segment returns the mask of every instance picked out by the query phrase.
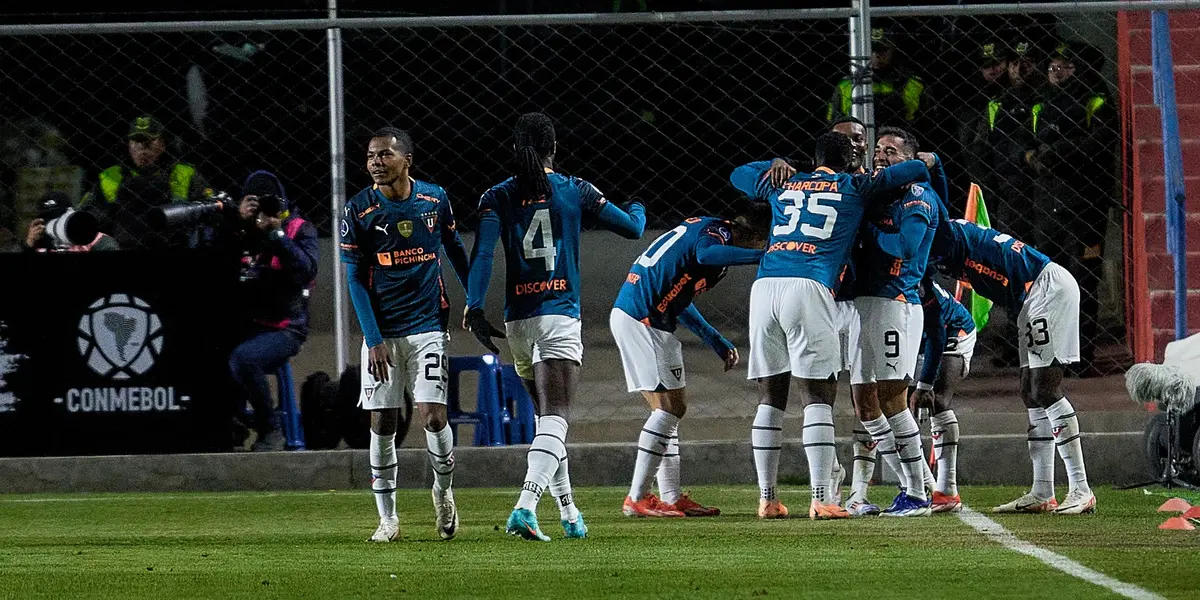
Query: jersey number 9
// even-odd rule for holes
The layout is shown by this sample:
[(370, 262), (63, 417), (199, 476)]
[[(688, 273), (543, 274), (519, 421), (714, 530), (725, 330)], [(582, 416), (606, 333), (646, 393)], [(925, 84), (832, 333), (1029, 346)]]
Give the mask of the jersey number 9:
[[(545, 271), (550, 272), (555, 270), (556, 254), (549, 209), (538, 209), (534, 213), (529, 226), (523, 238), (523, 254), (527, 261), (540, 258), (545, 261)], [(541, 241), (541, 247), (534, 247), (534, 242), (539, 236)]]
[[(779, 195), (779, 200), (785, 202), (791, 201), (791, 205), (783, 206), (784, 214), (790, 218), (787, 224), (775, 226), (772, 231), (773, 235), (778, 236), (791, 234), (796, 230), (798, 223), (801, 234), (820, 240), (830, 239), (837, 220), (837, 210), (834, 206), (820, 204), (819, 201), (839, 202), (842, 194), (830, 192), (809, 193), (797, 190), (788, 190)], [(825, 217), (822, 225), (818, 227), (806, 223), (800, 224), (800, 218), (805, 210), (811, 214)], [(807, 208), (804, 206), (807, 197)]]

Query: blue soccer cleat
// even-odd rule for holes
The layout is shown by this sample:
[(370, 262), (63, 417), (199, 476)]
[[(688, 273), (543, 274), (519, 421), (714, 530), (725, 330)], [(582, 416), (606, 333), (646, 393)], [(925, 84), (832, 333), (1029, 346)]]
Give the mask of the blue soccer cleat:
[(506, 532), (511, 535), (516, 535), (531, 541), (550, 541), (550, 538), (541, 532), (537, 519), (536, 514), (527, 509), (515, 508), (506, 522)]
[(913, 517), (928, 516), (932, 515), (931, 508), (930, 500), (918, 500), (911, 497), (904, 491), (901, 491), (895, 498), (892, 505), (881, 513), (881, 516), (888, 517)]
[(565, 520), (561, 521), (564, 531), (565, 537), (569, 539), (581, 539), (586, 538), (588, 529), (583, 518), (582, 513), (579, 513), (575, 521), (573, 522)]

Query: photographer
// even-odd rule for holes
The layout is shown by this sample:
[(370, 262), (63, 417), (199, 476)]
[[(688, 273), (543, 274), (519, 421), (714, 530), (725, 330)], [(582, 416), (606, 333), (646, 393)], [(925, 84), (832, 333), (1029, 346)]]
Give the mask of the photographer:
[(119, 246), (115, 239), (99, 231), (97, 219), (89, 213), (72, 209), (70, 200), (64, 192), (53, 191), (46, 194), (37, 204), (36, 218), (31, 221), (22, 248), (28, 252), (81, 252), (118, 250)]
[(268, 377), (298, 353), (308, 334), (308, 307), (310, 291), (315, 283), (318, 261), (317, 232), (315, 226), (295, 214), (277, 177), (268, 171), (256, 171), (246, 179), (236, 216), (227, 217), (226, 223), (229, 242), (241, 252), (241, 297), (238, 306), (243, 308), (247, 332), (230, 356), (230, 370), (241, 391), (235, 410), (235, 423), (241, 431), (246, 427), (240, 419), (248, 399), (254, 410), (253, 427), (259, 435), (252, 449), (258, 451), (284, 449), (284, 439), (272, 417), (274, 411)]

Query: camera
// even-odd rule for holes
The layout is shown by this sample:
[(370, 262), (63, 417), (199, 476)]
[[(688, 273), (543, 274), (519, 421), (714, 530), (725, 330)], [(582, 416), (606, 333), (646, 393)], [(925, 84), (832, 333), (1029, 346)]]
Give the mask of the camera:
[[(164, 205), (156, 208), (150, 212), (148, 217), (150, 225), (157, 229), (164, 229), (168, 227), (193, 226), (206, 221), (214, 221), (226, 218), (238, 218), (239, 202), (230, 197), (227, 193), (221, 192), (205, 200)], [(274, 194), (255, 196), (258, 203), (258, 213), (276, 218), (283, 209), (283, 198)]]
[(56, 246), (62, 247), (75, 245), (77, 246), (91, 244), (99, 233), (99, 224), (97, 219), (89, 213), (68, 208), (62, 214), (45, 222), (46, 233), (53, 241)]

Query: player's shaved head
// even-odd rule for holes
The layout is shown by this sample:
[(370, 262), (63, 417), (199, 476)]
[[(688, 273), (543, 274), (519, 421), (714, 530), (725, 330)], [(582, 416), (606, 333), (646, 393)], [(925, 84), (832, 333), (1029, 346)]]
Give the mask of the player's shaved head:
[(838, 172), (846, 172), (854, 162), (854, 150), (850, 138), (840, 133), (827, 132), (817, 138), (814, 150), (814, 163), (818, 166), (823, 166)]
[(555, 130), (552, 122), (548, 116), (539, 112), (523, 114), (518, 120), (514, 129), (514, 146), (516, 169), (515, 175), (521, 199), (549, 198), (553, 192), (544, 169), (549, 167), (556, 148)]

